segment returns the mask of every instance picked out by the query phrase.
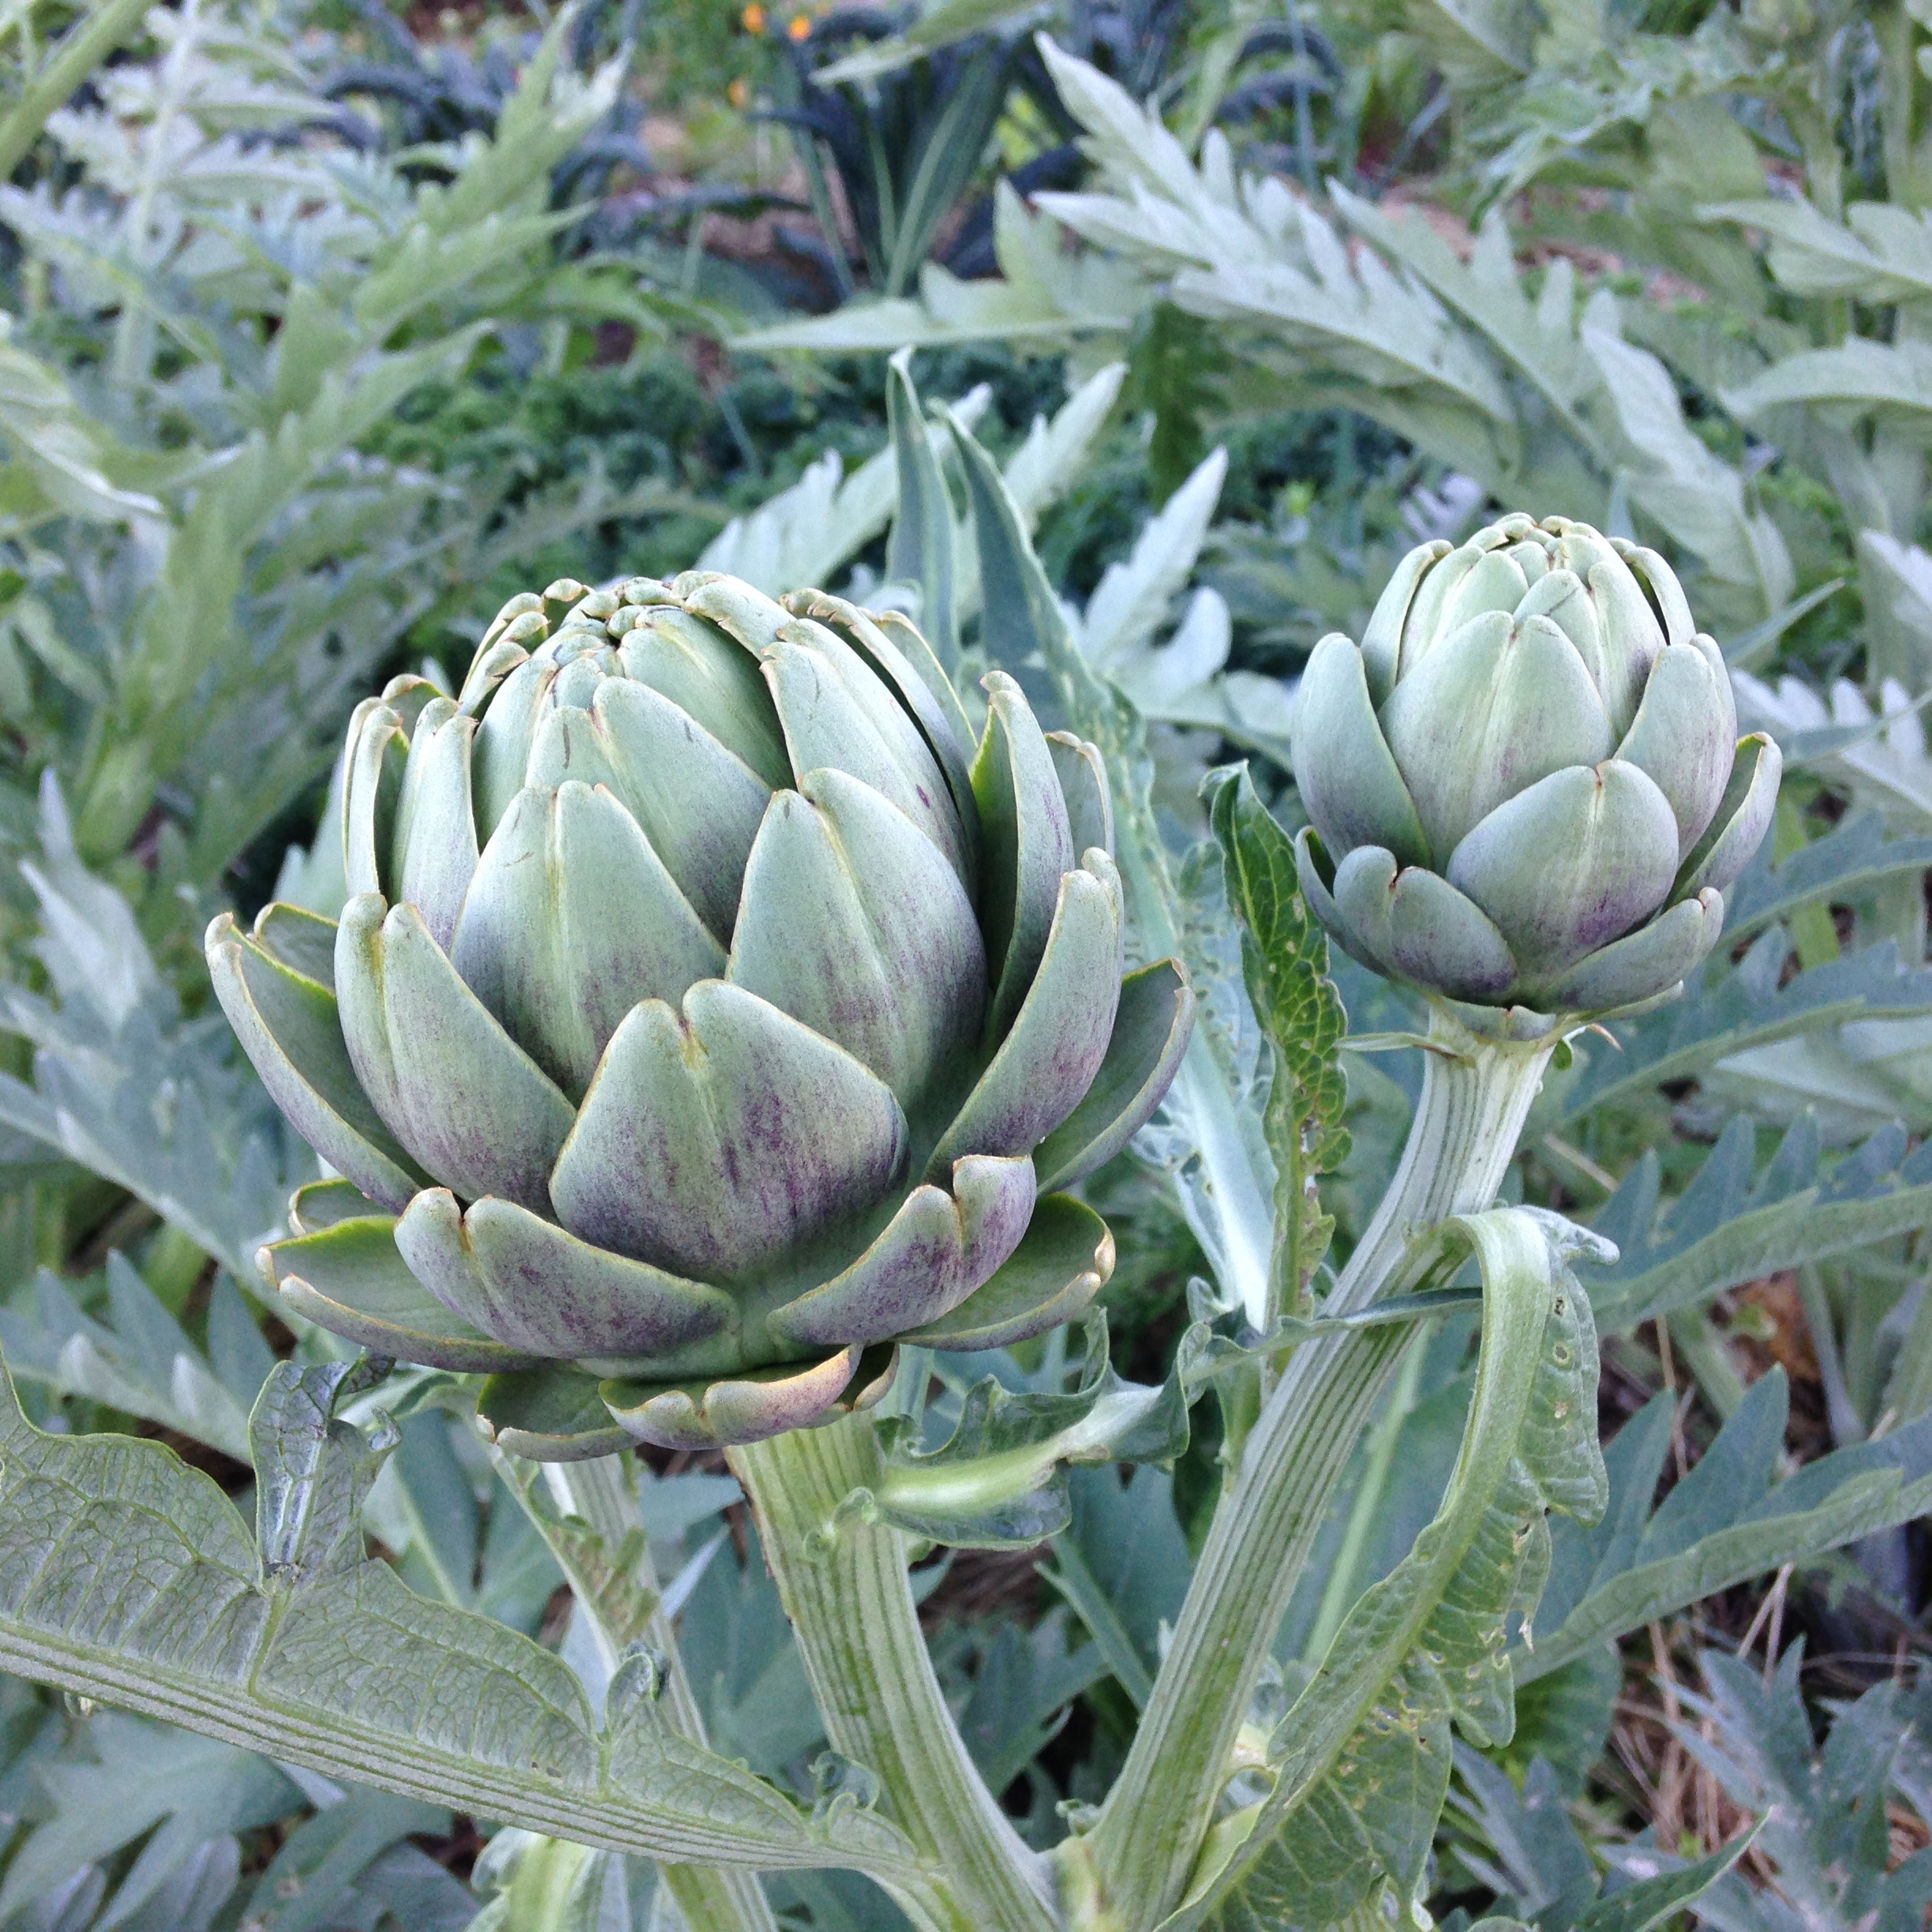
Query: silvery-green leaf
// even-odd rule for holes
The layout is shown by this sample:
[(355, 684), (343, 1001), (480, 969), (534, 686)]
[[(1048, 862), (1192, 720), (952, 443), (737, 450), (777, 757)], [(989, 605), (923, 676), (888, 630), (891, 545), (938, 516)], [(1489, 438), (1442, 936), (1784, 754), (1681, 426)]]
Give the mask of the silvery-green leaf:
[(1225, 941), (1226, 913), (1217, 868), (1193, 867), (1176, 881), (1165, 863), (1163, 838), (1150, 797), (1144, 728), (1093, 674), (1073, 639), (1065, 613), (1026, 536), (1023, 517), (985, 450), (955, 424), (979, 549), (989, 626), (996, 624), (1027, 653), (1036, 650), (1053, 673), (1073, 726), (1101, 747), (1115, 785), (1116, 838), (1121, 852), (1137, 854), (1137, 874), (1152, 886), (1133, 906), (1141, 942), (1150, 951), (1183, 958), (1201, 1003), (1218, 1002), (1228, 1026), (1196, 1028), (1159, 1111), (1145, 1129), (1177, 1182), (1185, 1214), (1222, 1282), (1260, 1319), (1265, 1315), (1275, 1173), (1261, 1127), (1254, 1076), (1255, 1032), (1245, 1016), (1245, 996)]
[(1242, 981), (1274, 1053), (1264, 1123), (1276, 1168), (1274, 1230), (1264, 1324), (1304, 1305), (1331, 1235), (1333, 1222), (1323, 1210), (1316, 1178), (1339, 1168), (1350, 1145), (1342, 1121), (1347, 1095), (1339, 1049), (1348, 1019), (1331, 979), (1327, 941), (1300, 884), (1314, 869), (1314, 832), (1309, 827), (1295, 844), (1262, 803), (1245, 768), (1212, 773), (1204, 788), (1230, 908), (1240, 921)]
[(1402, 1564), (1356, 1601), (1316, 1673), (1270, 1741), (1275, 1781), (1245, 1834), (1226, 1837), (1195, 1896), (1165, 1923), (1174, 1932), (1230, 1929), (1293, 1906), (1306, 1923), (1335, 1923), (1387, 1882), (1405, 1896), (1421, 1881), (1449, 1774), (1451, 1724), (1478, 1744), (1508, 1737), (1513, 1719), (1511, 1683), (1503, 1645), (1509, 1619), (1533, 1611), (1548, 1568), (1551, 1509), (1594, 1521), (1604, 1507), (1605, 1477), (1595, 1431), (1596, 1343), (1587, 1305), (1564, 1262), (1576, 1238), (1529, 1211), (1496, 1208), (1454, 1223), (1481, 1259), (1485, 1289), (1482, 1345), (1462, 1453), (1438, 1513)]
[(1313, 912), (1332, 935), (1339, 922), (1339, 912), (1332, 897), (1334, 865), (1313, 826), (1305, 826), (1294, 837), (1297, 885)]
[(475, 1897), (409, 1838), (418, 1835), (435, 1837), (449, 1831), (451, 1820), (447, 1809), (352, 1785), (292, 1831), (248, 1892), (245, 1913), (264, 1916), (265, 1932), (281, 1932), (281, 1924), (299, 1923), (289, 1908), (298, 1901), (323, 1914), (345, 1919), (385, 1911), (417, 1932), (466, 1932), (474, 1918)]
[[(605, 1754), (578, 1684), (555, 1655), (492, 1619), (434, 1604), (408, 1591), (386, 1563), (365, 1559), (316, 1575), (299, 1559), (265, 1587), (256, 1541), (220, 1489), (158, 1443), (112, 1436), (51, 1437), (29, 1425), (2, 1376), (0, 1379), (0, 1657), (8, 1668), (221, 1738), (243, 1737), (264, 1755), (338, 1778), (673, 1861), (742, 1863), (766, 1870), (830, 1864), (867, 1869), (890, 1884), (919, 1881), (902, 1839), (883, 1820), (816, 1822), (772, 1787), (697, 1746), (623, 1716)], [(331, 1459), (358, 1454), (327, 1430), (303, 1436), (320, 1454), (290, 1485), (275, 1521), (307, 1522), (315, 1499), (339, 1479)], [(105, 1574), (123, 1580), (110, 1597), (83, 1582)], [(292, 1473), (300, 1459), (277, 1449)]]
[(1763, 847), (1725, 893), (1726, 929), (1734, 938), (1744, 936), (1829, 894), (1847, 900), (1853, 894), (1932, 867), (1932, 838), (1920, 836), (1887, 839), (1882, 814), (1863, 811), (1848, 815), (1828, 832), (1773, 864), (1771, 852)]
[(398, 1430), (384, 1416), (368, 1432), (337, 1417), (337, 1408), (380, 1380), (388, 1370), (366, 1357), (357, 1362), (276, 1363), (264, 1383), (249, 1417), (251, 1455), (256, 1475), (256, 1519), (264, 1585), (279, 1595), (352, 1573), (365, 1562), (361, 1508), (378, 1470), (399, 1438)]
[(888, 541), (886, 571), (890, 580), (919, 586), (921, 593), (920, 618), (942, 666), (949, 672), (957, 665), (958, 642), (956, 632), (955, 545), (951, 499), (912, 382), (909, 347), (900, 350), (889, 360), (887, 384), (888, 424), (895, 462), (899, 500)]
[(873, 1492), (883, 1519), (916, 1536), (957, 1547), (1024, 1547), (1065, 1528), (1070, 1516), (1066, 1472), (1069, 1462), (1092, 1460), (1167, 1462), (1185, 1447), (1188, 1430), (1186, 1402), (1177, 1378), (1155, 1388), (1125, 1383), (1114, 1373), (1107, 1359), (1104, 1318), (1089, 1317), (1085, 1357), (1076, 1387), (1013, 1392), (990, 1376), (970, 1389), (951, 1436), (934, 1448), (923, 1448), (902, 1424), (895, 1428), (883, 1476)]
[(1511, 1653), (1515, 1681), (1526, 1683), (1556, 1669), (1586, 1650), (1744, 1580), (1812, 1558), (1920, 1513), (1932, 1496), (1932, 1421), (1923, 1417), (1874, 1443), (1859, 1444), (1821, 1458), (1779, 1481), (1779, 1450), (1788, 1396), (1784, 1372), (1777, 1367), (1756, 1383), (1710, 1447), (1711, 1464), (1703, 1481), (1673, 1491), (1653, 1514), (1649, 1507), (1670, 1440), (1668, 1406), (1654, 1402), (1626, 1424), (1607, 1454), (1612, 1475), (1611, 1513), (1595, 1528), (1559, 1525), (1554, 1538), (1549, 1618), (1538, 1628), (1535, 1646)]
[[(0, 1888), (0, 1911), (17, 1923), (41, 1923), (61, 1932), (71, 1925), (158, 1923), (145, 1915), (173, 1908), (180, 1932), (204, 1932), (212, 1919), (197, 1911), (197, 1893), (212, 1889), (217, 1911), (235, 1889), (235, 1834), (258, 1831), (299, 1812), (303, 1795), (284, 1772), (231, 1743), (187, 1735), (119, 1711), (103, 1711), (84, 1727), (85, 1757), (44, 1758), (34, 1770), (39, 1818), (22, 1835)], [(140, 1854), (125, 1859), (97, 1918), (70, 1894), (62, 1912), (62, 1888), (92, 1865), (116, 1870), (115, 1854), (144, 1839)], [(203, 1852), (218, 1854), (209, 1868)]]
[(208, 1313), (208, 1349), (197, 1346), (124, 1256), (114, 1251), (106, 1264), (107, 1305), (97, 1319), (86, 1312), (61, 1279), (44, 1268), (35, 1277), (30, 1298), (21, 1296), (0, 1313), (0, 1342), (17, 1376), (42, 1383), (61, 1394), (85, 1397), (243, 1459), (247, 1453), (247, 1410), (273, 1360), (232, 1279), (223, 1271), (216, 1276)]
[(1054, 1541), (1054, 1565), (1042, 1573), (1089, 1630), (1117, 1683), (1144, 1709), (1160, 1661), (1165, 1633), (1178, 1620), (1193, 1562), (1174, 1504), (1172, 1474), (1155, 1466), (1142, 1465), (1124, 1485), (1108, 1468), (1076, 1468), (1068, 1472), (1073, 1522)]
[(1094, 666), (1113, 676), (1128, 672), (1138, 663), (1143, 663), (1175, 599), (1185, 587), (1203, 549), (1227, 470), (1226, 451), (1212, 449), (1138, 534), (1128, 558), (1108, 564), (1087, 605), (1078, 629), (1079, 648)]
[(1614, 1266), (1587, 1266), (1584, 1275), (1606, 1330), (1623, 1331), (1642, 1320), (1694, 1306), (1717, 1294), (1784, 1266), (1796, 1266), (1893, 1237), (1932, 1209), (1932, 1155), (1911, 1151), (1902, 1129), (1889, 1125), (1827, 1167), (1822, 1163), (1817, 1123), (1807, 1114), (1788, 1130), (1776, 1154), (1757, 1171), (1755, 1126), (1747, 1116), (1735, 1118), (1679, 1195), (1661, 1200), (1660, 1168), (1654, 1152), (1646, 1153), (1595, 1219), (1595, 1225), (1619, 1243), (1621, 1257)]
[(1843, 1021), (1920, 1015), (1932, 1004), (1932, 968), (1900, 968), (1895, 945), (1889, 940), (1786, 979), (1783, 973), (1790, 951), (1788, 935), (1773, 927), (1758, 939), (1733, 969), (1694, 982), (1683, 998), (1639, 1018), (1612, 1023), (1623, 1051), (1593, 1053), (1582, 1074), (1564, 1089), (1560, 1103), (1563, 1118), (1573, 1119), (1597, 1106), (1612, 1104), (1669, 1080), (1690, 1076), (1719, 1060), (1808, 1031)]

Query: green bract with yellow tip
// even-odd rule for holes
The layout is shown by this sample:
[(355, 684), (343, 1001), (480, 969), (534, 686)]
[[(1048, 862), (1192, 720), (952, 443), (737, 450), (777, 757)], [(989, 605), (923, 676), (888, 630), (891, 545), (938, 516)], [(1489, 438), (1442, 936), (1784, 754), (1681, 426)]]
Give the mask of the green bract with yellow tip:
[(339, 924), (275, 904), (245, 933), (227, 915), (210, 927), (207, 954), (220, 1002), (277, 1103), (337, 1176), (297, 1195), (290, 1237), (262, 1251), (269, 1282), (302, 1312), (352, 1341), (410, 1361), (490, 1374), (481, 1408), (507, 1447), (541, 1457), (593, 1455), (633, 1439), (680, 1447), (751, 1440), (820, 1419), (878, 1385), (874, 1346), (902, 1340), (971, 1349), (1017, 1341), (1080, 1312), (1111, 1270), (1111, 1237), (1092, 1210), (1058, 1192), (1117, 1153), (1157, 1105), (1185, 1050), (1194, 1000), (1171, 961), (1122, 977), (1122, 909), (1106, 773), (1092, 746), (1040, 729), (1018, 685), (994, 673), (977, 743), (957, 696), (914, 627), (814, 592), (776, 602), (734, 579), (697, 574), (592, 592), (568, 579), (513, 600), (490, 628), (456, 697), (404, 676), (354, 713), (344, 757), (347, 902)]
[(1560, 1014), (1608, 1013), (1667, 994), (1706, 955), (1722, 930), (1724, 895), (1762, 841), (1774, 808), (1782, 763), (1777, 744), (1760, 734), (1739, 739), (1729, 678), (1717, 646), (1696, 629), (1679, 581), (1659, 555), (1568, 519), (1507, 516), (1455, 549), (1440, 540), (1416, 548), (1396, 569), (1358, 645), (1336, 633), (1316, 645), (1301, 685), (1294, 728), (1294, 775), (1311, 822), (1296, 846), (1301, 887), (1324, 924), (1348, 953), (1378, 972), (1455, 1001)]

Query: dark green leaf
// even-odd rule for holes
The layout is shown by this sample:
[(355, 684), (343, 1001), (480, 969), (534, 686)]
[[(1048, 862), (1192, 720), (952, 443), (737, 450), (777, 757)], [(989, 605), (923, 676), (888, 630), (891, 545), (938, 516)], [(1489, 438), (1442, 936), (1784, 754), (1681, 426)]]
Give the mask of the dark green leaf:
[(897, 478), (898, 503), (887, 545), (886, 571), (890, 580), (917, 586), (920, 590), (919, 627), (949, 676), (958, 667), (953, 507), (943, 473), (926, 428), (920, 400), (911, 378), (909, 349), (892, 357), (887, 384), (889, 423)]
[(1138, 322), (1129, 352), (1129, 375), (1121, 397), (1124, 409), (1153, 416), (1153, 432), (1148, 447), (1147, 475), (1150, 496), (1156, 506), (1164, 504), (1201, 461), (1208, 447), (1204, 419), (1220, 404), (1222, 385), (1234, 365), (1208, 320), (1163, 301), (1152, 306)]
[(1274, 1246), (1271, 1270), (1271, 1312), (1305, 1312), (1315, 1274), (1328, 1247), (1334, 1222), (1322, 1209), (1316, 1178), (1337, 1170), (1349, 1152), (1349, 1135), (1342, 1124), (1348, 1096), (1340, 1049), (1348, 1023), (1339, 993), (1327, 975), (1327, 935), (1309, 912), (1297, 886), (1293, 843), (1260, 801), (1245, 766), (1211, 773), (1205, 788), (1212, 827), (1222, 848), (1229, 901), (1241, 920), (1244, 973), (1248, 994), (1275, 1056), (1265, 1121), (1275, 1167)]

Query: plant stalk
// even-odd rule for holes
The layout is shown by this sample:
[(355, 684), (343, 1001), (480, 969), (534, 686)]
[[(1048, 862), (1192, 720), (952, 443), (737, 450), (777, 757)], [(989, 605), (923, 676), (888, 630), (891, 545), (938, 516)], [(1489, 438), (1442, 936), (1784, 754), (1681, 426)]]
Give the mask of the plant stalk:
[(1405, 1424), (1415, 1406), (1426, 1350), (1417, 1346), (1406, 1350), (1391, 1394), (1369, 1431), (1366, 1459), (1361, 1481), (1349, 1503), (1346, 1526), (1327, 1579), (1313, 1624), (1302, 1652), (1304, 1662), (1317, 1667), (1363, 1586), (1357, 1580), (1371, 1533), (1381, 1517)]
[[(1219, 1503), (1176, 1631), (1123, 1771), (1091, 1835), (1066, 1855), (1086, 1868), (1080, 1889), (1091, 1900), (1091, 1923), (1143, 1932), (1164, 1919), (1181, 1899), (1227, 1777), (1232, 1749), (1290, 1598), (1354, 1446), (1414, 1330), (1391, 1324), (1297, 1346), (1246, 1442), (1234, 1482)], [(1400, 1166), (1374, 1218), (1323, 1305), (1324, 1313), (1350, 1313), (1409, 1285), (1413, 1236), (1451, 1215), (1489, 1207), (1499, 1190), (1558, 1035), (1545, 1029), (1516, 1039), (1502, 1014), (1492, 1031), (1473, 1031), (1470, 1009), (1433, 1010), (1421, 1093)]]
[[(777, 1925), (757, 1873), (745, 1868), (659, 1863), (660, 1875), (689, 1932), (777, 1932)], [(641, 1523), (627, 1458), (613, 1455), (578, 1463), (545, 1465), (545, 1473), (557, 1502), (590, 1524), (613, 1553)], [(641, 1637), (668, 1661), (661, 1702), (675, 1728), (700, 1745), (707, 1743), (702, 1714), (679, 1653), (670, 1620), (655, 1607), (642, 1631), (605, 1631), (613, 1664), (627, 1643)], [(639, 1549), (633, 1578), (655, 1605), (660, 1593), (647, 1545)], [(597, 1606), (580, 1597), (578, 1608), (595, 1617)]]
[(39, 73), (30, 77), (18, 100), (0, 122), (0, 180), (9, 178), (39, 136), (51, 114), (69, 101), (91, 73), (140, 32), (146, 14), (146, 0), (111, 0), (90, 16), (77, 21), (50, 51)]
[(944, 1878), (958, 1932), (1051, 1932), (1058, 1924), (1048, 1862), (1024, 1844), (972, 1762), (931, 1665), (908, 1579), (906, 1538), (897, 1530), (864, 1521), (862, 1506), (844, 1507), (856, 1492), (876, 1491), (883, 1479), (882, 1457), (871, 1418), (859, 1415), (728, 1451), (730, 1464), (754, 1503), (763, 1544), (833, 1749), (879, 1777), (882, 1804)]

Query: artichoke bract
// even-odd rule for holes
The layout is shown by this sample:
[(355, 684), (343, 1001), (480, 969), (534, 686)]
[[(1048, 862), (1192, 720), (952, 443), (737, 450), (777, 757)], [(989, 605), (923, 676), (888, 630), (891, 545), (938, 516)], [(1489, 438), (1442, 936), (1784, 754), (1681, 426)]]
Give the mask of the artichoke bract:
[(1724, 893), (1762, 841), (1774, 808), (1782, 762), (1777, 744), (1760, 734), (1738, 739), (1734, 699), (1721, 653), (1695, 626), (1679, 580), (1657, 553), (1564, 519), (1511, 515), (1455, 548), (1439, 540), (1410, 552), (1375, 607), (1359, 646), (1339, 633), (1319, 642), (1303, 677), (1294, 727), (1294, 776), (1310, 821), (1296, 845), (1302, 890), (1332, 937), (1372, 970), (1455, 1001), (1557, 1013), (1602, 1014), (1667, 994), (1706, 955), (1722, 929)]
[(1020, 1340), (1079, 1313), (1111, 1271), (1111, 1237), (1092, 1210), (1060, 1191), (1116, 1154), (1158, 1104), (1187, 1044), (1194, 999), (1172, 961), (1123, 975), (1122, 909), (1106, 770), (1091, 745), (1041, 729), (1017, 683), (994, 672), (977, 744), (959, 698), (913, 626), (813, 592), (776, 601), (732, 578), (696, 574), (591, 592), (570, 579), (512, 600), (488, 631), (456, 698), (406, 676), (354, 713), (343, 758), (347, 901), (339, 923), (273, 904), (245, 934), (229, 915), (210, 927), (207, 953), (220, 1002), (271, 1095), (336, 1176), (296, 1195), (290, 1237), (262, 1251), (267, 1279), (305, 1316), (381, 1354), (491, 1376), (481, 1409), (506, 1446), (540, 1457), (595, 1455), (632, 1438), (676, 1447), (754, 1440), (820, 1419), (880, 1385), (875, 1346), (908, 1340), (966, 1350)]

